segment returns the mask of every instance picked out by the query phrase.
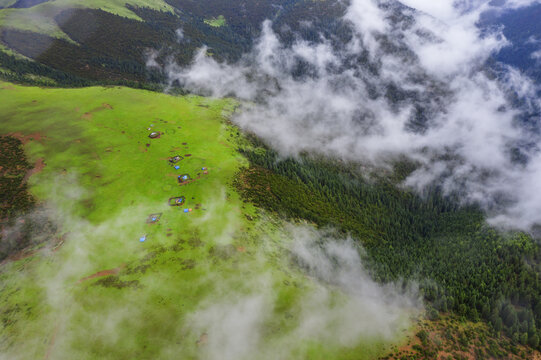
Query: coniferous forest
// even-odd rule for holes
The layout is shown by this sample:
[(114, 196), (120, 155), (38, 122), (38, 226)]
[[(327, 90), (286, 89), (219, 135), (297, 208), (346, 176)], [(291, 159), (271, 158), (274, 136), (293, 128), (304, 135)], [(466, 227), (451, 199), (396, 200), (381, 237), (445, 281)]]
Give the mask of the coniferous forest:
[[(245, 197), (266, 209), (294, 219), (305, 219), (322, 227), (332, 227), (349, 234), (364, 247), (373, 277), (384, 282), (406, 280), (419, 282), (425, 300), (429, 303), (428, 315), (436, 319), (439, 313), (452, 312), (471, 321), (486, 320), (495, 332), (502, 331), (518, 343), (538, 348), (541, 334), (541, 284), (539, 276), (541, 268), (541, 247), (528, 234), (521, 232), (502, 232), (488, 225), (482, 211), (474, 206), (461, 206), (455, 199), (443, 196), (438, 189), (432, 189), (422, 196), (398, 188), (391, 178), (375, 177), (369, 180), (352, 165), (337, 164), (309, 157), (281, 159), (272, 149), (243, 150), (252, 165), (243, 171), (236, 183)], [(412, 164), (396, 163), (394, 179), (400, 178), (412, 170)]]

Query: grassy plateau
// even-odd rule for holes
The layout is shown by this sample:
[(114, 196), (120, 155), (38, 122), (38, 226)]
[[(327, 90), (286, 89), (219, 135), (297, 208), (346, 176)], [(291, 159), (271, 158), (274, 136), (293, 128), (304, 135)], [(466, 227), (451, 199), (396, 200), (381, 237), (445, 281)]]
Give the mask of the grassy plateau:
[[(0, 267), (0, 359), (138, 359), (341, 358), (373, 358), (385, 353), (409, 326), (405, 318), (395, 333), (360, 336), (346, 342), (324, 334), (338, 332), (341, 314), (313, 325), (319, 332), (306, 332), (302, 326), (305, 307), (326, 286), (304, 273), (290, 261), (287, 249), (291, 237), (280, 220), (266, 214), (240, 198), (232, 183), (247, 161), (236, 149), (245, 139), (227, 120), (237, 104), (231, 100), (211, 100), (193, 96), (180, 97), (120, 87), (96, 87), (77, 89), (49, 89), (0, 83), (0, 135), (8, 135), (22, 140), (29, 162), (35, 165), (28, 182), (30, 192), (58, 226), (58, 233), (51, 239), (4, 261)], [(323, 309), (329, 314), (340, 311), (345, 295), (330, 287)], [(169, 207), (169, 198), (185, 196), (185, 204)], [(193, 180), (180, 184), (177, 177), (186, 173)], [(174, 167), (168, 160), (177, 155), (183, 158)], [(32, 221), (31, 214), (25, 214), (20, 221)], [(258, 337), (245, 330), (259, 328)], [(159, 138), (148, 137), (155, 131)]]

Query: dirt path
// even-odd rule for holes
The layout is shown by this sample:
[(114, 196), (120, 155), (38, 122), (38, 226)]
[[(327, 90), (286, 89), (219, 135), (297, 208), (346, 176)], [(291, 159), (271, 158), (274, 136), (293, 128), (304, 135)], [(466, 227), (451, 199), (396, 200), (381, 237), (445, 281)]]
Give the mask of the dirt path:
[(104, 103), (103, 103), (101, 107), (98, 107), (91, 110), (81, 115), (81, 118), (85, 120), (92, 120), (93, 114), (99, 111), (106, 110), (104, 109), (112, 110), (113, 108), (110, 104)]
[(56, 338), (59, 331), (60, 325), (60, 323), (57, 323), (57, 324), (54, 331), (48, 346), (47, 351), (44, 357), (45, 360), (49, 359), (55, 344)]
[(127, 264), (122, 264), (121, 266), (113, 269), (103, 270), (89, 276), (82, 278), (77, 283), (81, 283), (88, 280), (96, 278), (103, 277), (111, 275), (115, 275), (119, 273), (126, 265)]
[[(44, 248), (38, 249), (32, 249), (32, 245), (19, 251), (9, 256), (0, 262), (0, 267), (7, 263), (25, 259), (26, 258), (33, 256), (39, 253)], [(53, 252), (57, 252), (63, 244), (65, 239), (68, 234), (66, 233), (50, 243), (52, 247), (51, 249)]]
[(25, 174), (23, 182), (24, 181), (25, 182), (33, 175), (39, 173), (43, 170), (46, 165), (43, 158), (39, 158), (34, 165), (34, 167)]
[(6, 258), (0, 262), (0, 266), (2, 266), (7, 263), (9, 262), (13, 262), (21, 260), (35, 255), (38, 251), (39, 250), (30, 250), (26, 248), (11, 255)]
[(21, 141), (24, 145), (31, 141), (36, 141), (40, 142), (45, 139), (47, 138), (39, 132), (28, 134), (26, 134), (26, 135), (21, 132), (14, 132), (12, 133), (5, 134), (5, 135), (13, 137)]

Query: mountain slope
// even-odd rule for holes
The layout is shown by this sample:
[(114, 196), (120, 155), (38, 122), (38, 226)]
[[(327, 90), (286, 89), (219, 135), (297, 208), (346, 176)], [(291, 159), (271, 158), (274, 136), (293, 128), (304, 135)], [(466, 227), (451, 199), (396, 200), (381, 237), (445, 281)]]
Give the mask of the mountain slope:
[[(371, 359), (388, 352), (392, 343), (402, 338), (410, 323), (409, 317), (419, 313), (413, 298), (391, 284), (383, 288), (371, 280), (355, 257), (347, 257), (350, 267), (334, 267), (335, 274), (352, 280), (329, 284), (327, 256), (316, 247), (302, 245), (319, 232), (305, 225), (288, 224), (242, 200), (232, 185), (240, 169), (248, 164), (236, 147), (249, 144), (223, 116), (230, 114), (236, 104), (229, 100), (209, 100), (198, 97), (177, 97), (126, 88), (45, 89), (0, 83), (2, 134), (22, 140), (31, 163), (40, 161), (44, 166), (27, 179), (30, 192), (42, 205), (57, 229), (46, 241), (35, 244), (0, 264), (0, 351), (2, 359), (88, 359), (175, 358), (181, 354), (183, 358), (271, 359), (279, 352), (284, 358), (339, 359)], [(41, 221), (30, 211), (12, 219), (12, 224), (3, 224), (2, 240), (15, 235), (20, 221), (40, 227)], [(181, 206), (170, 206), (170, 198), (184, 196)], [(375, 294), (389, 294), (389, 300), (374, 300)], [(193, 180), (179, 181), (178, 176), (187, 174)], [(329, 243), (344, 246), (329, 237)], [(178, 155), (180, 159), (174, 163), (168, 161)], [(148, 137), (154, 131), (159, 137)]]

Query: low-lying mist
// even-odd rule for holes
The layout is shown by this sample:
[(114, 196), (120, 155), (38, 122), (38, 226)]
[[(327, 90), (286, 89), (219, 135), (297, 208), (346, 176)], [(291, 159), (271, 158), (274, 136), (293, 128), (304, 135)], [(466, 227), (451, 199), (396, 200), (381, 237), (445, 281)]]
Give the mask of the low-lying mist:
[[(307, 225), (297, 225), (261, 218), (247, 237), (258, 245), (248, 253), (238, 252), (222, 258), (209, 251), (216, 246), (231, 246), (245, 231), (240, 212), (222, 211), (228, 200), (223, 190), (217, 189), (213, 200), (207, 204), (208, 213), (202, 214), (183, 229), (187, 236), (197, 229), (198, 244), (180, 241), (171, 250), (171, 242), (157, 236), (147, 239), (152, 245), (146, 249), (137, 241), (138, 229), (149, 227), (140, 220), (161, 205), (142, 201), (136, 206), (121, 209), (104, 220), (90, 221), (79, 216), (72, 206), (89, 194), (77, 184), (76, 178), (70, 178), (51, 188), (49, 203), (60, 230), (66, 232), (65, 241), (57, 250), (45, 246), (35, 257), (42, 259), (24, 271), (11, 272), (9, 264), (2, 270), (10, 276), (6, 289), (16, 287), (31, 288), (38, 300), (27, 320), (22, 313), (15, 322), (19, 339), (0, 360), (32, 357), (46, 347), (46, 358), (89, 358), (107, 352), (111, 356), (132, 351), (160, 337), (159, 349), (144, 349), (158, 358), (173, 358), (182, 353), (205, 359), (249, 359), (304, 358), (318, 346), (333, 354), (341, 349), (361, 346), (377, 353), (383, 346), (399, 339), (423, 309), (415, 283), (380, 284), (372, 280), (361, 259), (362, 249), (350, 239), (342, 237), (329, 230), (319, 230)], [(138, 284), (134, 287), (105, 288), (98, 272), (116, 267), (111, 274)], [(194, 273), (181, 268), (187, 258), (194, 264)], [(169, 253), (160, 261), (157, 254)], [(146, 269), (138, 274), (134, 269), (142, 267)]]
[(284, 29), (274, 29), (270, 21), (263, 22), (261, 35), (250, 52), (235, 64), (218, 63), (202, 49), (187, 69), (169, 63), (165, 68), (171, 83), (177, 83), (194, 92), (218, 97), (235, 96), (247, 102), (232, 120), (245, 130), (254, 133), (285, 156), (294, 156), (306, 151), (384, 168), (404, 154), (416, 162), (418, 167), (403, 184), (421, 192), (428, 186), (439, 185), (446, 194), (458, 194), (464, 202), (480, 204), (488, 211), (492, 224), (529, 230), (541, 221), (541, 193), (540, 189), (541, 167), (538, 90), (530, 80), (509, 66), (487, 66), (493, 54), (509, 44), (499, 28), (479, 29), (476, 25), (484, 12), (505, 10), (528, 5), (531, 1), (509, 2), (497, 6), (488, 1), (469, 2), (410, 0), (403, 1), (351, 0), (342, 20), (349, 32), (326, 37), (322, 33), (317, 41), (303, 39), (300, 34), (292, 44), (281, 41)]
[(277, 288), (283, 284), (276, 284), (270, 272), (262, 272), (245, 278), (243, 286), (234, 288), (227, 281), (210, 297), (201, 302), (197, 310), (188, 316), (186, 331), (200, 337), (200, 349), (204, 359), (248, 359), (305, 358), (310, 345), (319, 344), (329, 348), (354, 347), (361, 343), (391, 342), (398, 339), (421, 309), (421, 302), (415, 287), (401, 284), (379, 284), (373, 281), (365, 269), (359, 256), (359, 249), (351, 240), (334, 237), (331, 231), (319, 231), (307, 226), (288, 224), (285, 228), (286, 244), (291, 260), (292, 268), (301, 269), (308, 280), (308, 285), (291, 284), (287, 286), (300, 286), (300, 295), (287, 305), (288, 310), (284, 313), (284, 304), (280, 304)]

